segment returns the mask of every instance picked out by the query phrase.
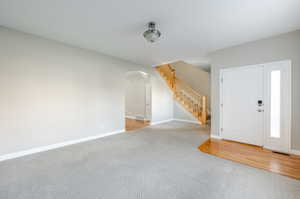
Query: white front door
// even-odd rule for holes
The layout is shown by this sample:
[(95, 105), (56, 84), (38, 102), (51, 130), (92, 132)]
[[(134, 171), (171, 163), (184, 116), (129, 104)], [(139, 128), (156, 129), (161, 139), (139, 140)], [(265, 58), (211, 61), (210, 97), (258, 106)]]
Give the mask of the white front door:
[(291, 99), (291, 61), (283, 61), (251, 66), (226, 69), (221, 71), (221, 110), (221, 137), (227, 139), (260, 146), (273, 150), (283, 152), (289, 152), (290, 144)]
[(263, 113), (258, 104), (259, 102), (263, 100), (263, 66), (251, 66), (249, 67), (242, 67), (231, 69), (225, 69), (222, 73), (222, 99), (221, 103), (222, 117), (221, 136), (225, 139), (262, 146), (263, 144)]
[(264, 64), (265, 90), (265, 107), (264, 105), (265, 113), (265, 140), (264, 147), (268, 148), (272, 150), (283, 152), (289, 152), (290, 144), (290, 131), (291, 109), (291, 61), (283, 61), (281, 62), (276, 62), (272, 63)]

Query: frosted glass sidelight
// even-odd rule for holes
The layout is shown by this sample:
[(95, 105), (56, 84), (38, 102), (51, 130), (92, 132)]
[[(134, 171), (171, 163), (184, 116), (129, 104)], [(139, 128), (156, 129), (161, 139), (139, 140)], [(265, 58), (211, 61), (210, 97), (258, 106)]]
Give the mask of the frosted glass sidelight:
[(270, 112), (271, 116), (270, 129), (271, 129), (270, 133), (271, 137), (278, 138), (280, 137), (280, 120), (281, 98), (281, 72), (278, 70), (276, 70), (271, 72), (271, 108)]

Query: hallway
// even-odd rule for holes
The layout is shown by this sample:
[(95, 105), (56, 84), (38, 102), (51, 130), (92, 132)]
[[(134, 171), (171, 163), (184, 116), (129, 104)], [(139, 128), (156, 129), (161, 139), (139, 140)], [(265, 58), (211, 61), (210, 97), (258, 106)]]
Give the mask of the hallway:
[(126, 118), (126, 119), (125, 123), (126, 121), (125, 127), (126, 131), (130, 131), (140, 129), (150, 125), (150, 122), (146, 121), (139, 120)]

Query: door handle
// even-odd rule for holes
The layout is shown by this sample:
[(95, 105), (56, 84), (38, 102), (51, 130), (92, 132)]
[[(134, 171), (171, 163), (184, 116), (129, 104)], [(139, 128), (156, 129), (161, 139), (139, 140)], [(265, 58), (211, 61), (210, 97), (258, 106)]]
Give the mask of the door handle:
[(264, 105), (262, 100), (258, 100), (257, 103), (259, 107), (260, 107)]

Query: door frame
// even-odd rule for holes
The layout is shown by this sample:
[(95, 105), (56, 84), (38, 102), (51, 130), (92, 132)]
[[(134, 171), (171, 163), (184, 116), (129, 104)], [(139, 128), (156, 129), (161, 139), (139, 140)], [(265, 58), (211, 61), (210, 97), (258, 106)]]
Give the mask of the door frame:
[[(126, 86), (124, 94), (125, 95), (124, 100), (124, 110), (125, 108), (124, 114), (124, 118), (127, 118), (139, 120), (138, 117), (140, 115), (131, 116), (133, 115), (127, 115), (126, 112), (126, 95), (127, 95), (126, 91), (128, 84), (129, 79), (128, 78), (132, 75), (137, 75), (141, 77), (142, 77), (143, 80), (145, 85), (144, 92), (144, 103), (145, 101), (144, 111), (143, 120), (147, 122), (151, 122), (152, 120), (152, 78), (151, 74), (138, 70), (136, 71), (129, 71), (125, 73), (125, 78)], [(148, 86), (149, 96), (146, 96), (147, 90), (146, 86), (147, 88)], [(147, 97), (149, 99), (149, 103), (147, 106)]]
[[(287, 131), (286, 134), (288, 142), (287, 143), (287, 151), (283, 151), (291, 154), (291, 130), (292, 110), (292, 78), (291, 74), (292, 70), (292, 64), (291, 60), (282, 60), (284, 61), (279, 61), (266, 63), (261, 65), (276, 64), (287, 64), (287, 68), (285, 68), (286, 72), (286, 79), (285, 86), (287, 86), (282, 89), (286, 92), (285, 98), (287, 103), (282, 114), (281, 113), (281, 117), (285, 118), (284, 125), (285, 126), (284, 130)], [(265, 145), (267, 145), (268, 129), (265, 125), (264, 127), (264, 144), (265, 148), (276, 151), (276, 149), (269, 148)], [(264, 113), (264, 119), (265, 121), (269, 120), (270, 116), (266, 114), (266, 110)], [(264, 89), (266, 90), (268, 85), (267, 81), (269, 80), (265, 79), (264, 80)], [(264, 98), (265, 102), (268, 96), (269, 97), (267, 93), (268, 92), (264, 92)], [(264, 71), (264, 76), (266, 76), (266, 71)]]
[[(220, 69), (219, 80), (218, 82), (219, 86), (219, 105), (218, 103), (219, 109), (219, 138), (222, 139), (223, 137), (223, 110), (222, 106), (223, 102), (223, 73), (226, 71), (240, 70), (242, 69), (260, 66), (264, 67), (264, 65), (276, 63), (289, 63), (288, 72), (288, 80), (287, 84), (289, 85), (288, 91), (288, 95), (289, 99), (288, 100), (287, 110), (286, 121), (287, 119), (286, 125), (288, 141), (288, 153), (293, 153), (291, 147), (291, 130), (292, 110), (292, 73), (291, 75), (292, 69), (292, 64), (291, 60), (283, 60), (281, 61), (269, 62), (261, 64), (257, 64), (240, 66), (234, 67), (235, 66), (229, 67), (224, 67)], [(263, 121), (263, 147), (265, 147), (267, 134), (265, 125), (266, 117), (266, 112), (264, 112)], [(264, 79), (263, 88), (265, 89), (266, 84)], [(264, 102), (266, 98), (266, 92), (264, 92)]]
[(146, 72), (145, 78), (146, 76), (145, 81), (145, 115), (144, 120), (148, 122), (151, 122), (152, 118), (152, 92), (151, 75), (147, 73)]

